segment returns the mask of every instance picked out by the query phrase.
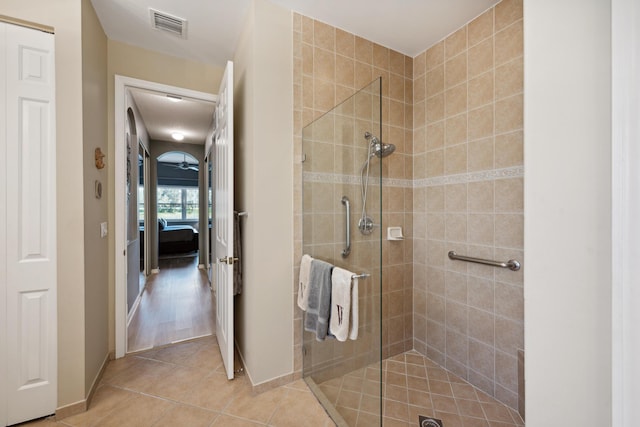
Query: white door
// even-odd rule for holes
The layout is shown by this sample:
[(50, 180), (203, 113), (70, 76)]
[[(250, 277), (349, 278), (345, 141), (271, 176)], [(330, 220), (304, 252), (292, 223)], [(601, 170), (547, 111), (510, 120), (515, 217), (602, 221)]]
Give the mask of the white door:
[(234, 379), (234, 349), (233, 262), (233, 210), (234, 206), (233, 133), (233, 64), (230, 60), (227, 64), (218, 95), (218, 103), (216, 107), (214, 121), (216, 125), (213, 140), (215, 147), (215, 223), (215, 257), (217, 261), (215, 286), (216, 292), (216, 336), (220, 348), (228, 379)]
[(0, 218), (0, 256), (2, 263), (0, 270), (0, 312), (7, 315), (0, 317), (0, 360), (5, 377), (0, 379), (0, 403), (6, 412), (0, 411), (0, 422), (8, 425), (54, 413), (57, 402), (57, 366), (56, 253), (55, 164), (54, 35), (7, 24), (0, 24), (4, 46), (0, 60), (1, 67), (6, 67), (0, 74), (0, 85), (4, 86), (4, 92), (1, 100), (4, 126), (0, 126), (0, 204), (2, 211)]

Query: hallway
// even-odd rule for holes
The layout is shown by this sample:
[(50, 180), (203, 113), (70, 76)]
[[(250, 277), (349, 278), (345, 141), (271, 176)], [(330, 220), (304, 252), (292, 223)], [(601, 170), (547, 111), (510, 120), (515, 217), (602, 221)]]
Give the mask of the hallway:
[(142, 295), (139, 306), (128, 328), (128, 353), (137, 352), (183, 340), (215, 334), (215, 318), (213, 298), (205, 271), (197, 268), (198, 256), (190, 257), (168, 258), (159, 259), (160, 273), (149, 276), (146, 288)]

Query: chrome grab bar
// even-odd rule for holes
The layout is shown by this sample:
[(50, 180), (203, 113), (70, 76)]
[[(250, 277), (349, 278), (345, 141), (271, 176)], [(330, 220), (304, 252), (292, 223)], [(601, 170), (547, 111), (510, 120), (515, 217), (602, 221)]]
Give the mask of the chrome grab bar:
[(508, 268), (513, 271), (518, 271), (520, 268), (520, 264), (517, 260), (511, 259), (506, 262), (501, 262), (490, 260), (459, 255), (457, 255), (455, 251), (448, 251), (448, 257), (452, 260), (458, 260), (476, 263), (497, 267), (504, 268)]
[(344, 259), (349, 256), (351, 248), (350, 235), (350, 204), (349, 199), (344, 195), (341, 200), (342, 204), (345, 206), (346, 210), (346, 232), (345, 230), (346, 236), (346, 245), (344, 249), (341, 254)]
[(360, 274), (356, 274), (352, 275), (351, 279), (362, 279), (370, 277), (370, 274), (368, 273), (364, 273)]

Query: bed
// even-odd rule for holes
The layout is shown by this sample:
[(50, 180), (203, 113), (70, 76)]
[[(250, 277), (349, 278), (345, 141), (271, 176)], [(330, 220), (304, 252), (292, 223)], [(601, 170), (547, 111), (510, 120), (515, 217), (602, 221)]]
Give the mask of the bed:
[[(159, 244), (158, 251), (160, 255), (181, 254), (193, 252), (199, 250), (199, 233), (193, 226), (187, 225), (169, 225), (164, 221), (159, 221), (158, 226), (159, 233), (158, 240)], [(141, 258), (143, 257), (144, 251), (143, 245), (144, 239), (144, 226), (140, 226)]]

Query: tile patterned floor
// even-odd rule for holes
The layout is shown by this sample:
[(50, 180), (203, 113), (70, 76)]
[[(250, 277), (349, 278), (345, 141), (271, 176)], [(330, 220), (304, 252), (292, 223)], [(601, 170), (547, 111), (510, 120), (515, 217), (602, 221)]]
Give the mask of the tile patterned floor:
[[(256, 395), (252, 393), (249, 379), (242, 375), (230, 382), (226, 379), (215, 337), (209, 337), (132, 355), (110, 362), (88, 411), (62, 420), (44, 419), (20, 425), (32, 427), (147, 427), (251, 427), (262, 426), (285, 427), (330, 427), (335, 425), (302, 380)], [(384, 427), (418, 426), (418, 415), (433, 416), (442, 420), (445, 427), (519, 427), (524, 425), (517, 413), (412, 350), (384, 361)], [(319, 385), (351, 426), (378, 426), (377, 412), (380, 404), (375, 396), (377, 388), (370, 380), (379, 374), (362, 369)]]
[(285, 427), (328, 427), (334, 424), (302, 380), (256, 395), (252, 393), (250, 383), (246, 376), (240, 376), (229, 383), (226, 379), (215, 337), (209, 337), (132, 355), (110, 362), (88, 411), (59, 421), (44, 419), (25, 424), (23, 426), (47, 427), (51, 426), (66, 427), (146, 427), (251, 427), (262, 426)]
[[(444, 427), (515, 427), (524, 426), (524, 422), (516, 412), (414, 351), (410, 351), (383, 361), (384, 395), (383, 411), (385, 427), (399, 427), (418, 426), (418, 415), (434, 417), (443, 421)], [(379, 411), (379, 398), (375, 397), (377, 387), (371, 387), (367, 378), (375, 378), (376, 374), (365, 368), (350, 373), (342, 377), (330, 380), (318, 385), (325, 395), (336, 407), (347, 423), (351, 426), (371, 426), (378, 419), (374, 414)]]

